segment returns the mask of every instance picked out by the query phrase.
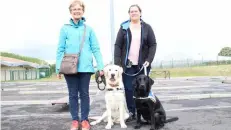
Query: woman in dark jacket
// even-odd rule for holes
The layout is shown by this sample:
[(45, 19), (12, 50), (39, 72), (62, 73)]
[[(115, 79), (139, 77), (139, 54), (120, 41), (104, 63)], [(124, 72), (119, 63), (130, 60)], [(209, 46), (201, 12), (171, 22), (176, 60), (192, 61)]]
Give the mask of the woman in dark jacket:
[(154, 33), (151, 26), (143, 21), (141, 18), (141, 8), (137, 5), (131, 5), (128, 12), (130, 16), (130, 20), (126, 21), (122, 23), (118, 33), (117, 36), (115, 45), (114, 56), (114, 64), (118, 65), (123, 67), (125, 73), (123, 73), (123, 79), (125, 90), (127, 104), (130, 114), (130, 116), (128, 120), (132, 120), (135, 119), (135, 105), (133, 99), (133, 91), (132, 82), (135, 77), (140, 74), (144, 73), (144, 70), (141, 70), (142, 66), (148, 67), (147, 68), (147, 74), (149, 74), (151, 68), (151, 64), (154, 58), (156, 51), (156, 45), (157, 45)]

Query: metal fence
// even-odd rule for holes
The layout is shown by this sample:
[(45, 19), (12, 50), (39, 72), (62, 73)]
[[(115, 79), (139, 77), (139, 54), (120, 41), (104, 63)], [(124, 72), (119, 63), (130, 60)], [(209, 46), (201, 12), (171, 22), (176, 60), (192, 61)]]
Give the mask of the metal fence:
[(201, 66), (217, 65), (224, 65), (231, 64), (231, 60), (193, 60), (188, 59), (184, 60), (179, 60), (163, 61), (154, 61), (152, 65), (153, 68), (175, 68), (186, 67)]

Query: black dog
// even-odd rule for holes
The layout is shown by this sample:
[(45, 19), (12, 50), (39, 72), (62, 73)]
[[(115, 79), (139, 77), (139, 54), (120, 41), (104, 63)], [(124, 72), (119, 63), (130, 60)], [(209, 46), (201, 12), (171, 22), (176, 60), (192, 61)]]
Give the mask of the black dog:
[(137, 123), (135, 127), (135, 129), (139, 129), (143, 123), (141, 121), (141, 115), (145, 121), (146, 120), (148, 124), (151, 124), (151, 129), (149, 130), (155, 130), (160, 128), (164, 126), (165, 123), (174, 121), (178, 120), (178, 117), (174, 117), (170, 119), (167, 120), (166, 117), (166, 113), (161, 103), (157, 97), (153, 95), (151, 99), (150, 97), (151, 87), (154, 83), (154, 81), (149, 77), (145, 75), (139, 75), (133, 80), (134, 94), (134, 98), (136, 106), (137, 112)]

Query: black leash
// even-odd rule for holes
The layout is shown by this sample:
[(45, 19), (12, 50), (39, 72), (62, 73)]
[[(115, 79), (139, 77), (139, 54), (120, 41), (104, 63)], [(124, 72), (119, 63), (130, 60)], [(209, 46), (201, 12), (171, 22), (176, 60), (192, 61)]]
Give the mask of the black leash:
[[(100, 72), (98, 70), (95, 74), (95, 80), (97, 84), (99, 90), (103, 91), (104, 89), (105, 91), (106, 81), (105, 76), (104, 75), (100, 76)], [(104, 83), (104, 87), (102, 88), (100, 88), (99, 84), (102, 84), (100, 83)]]
[(123, 73), (129, 76), (134, 76), (138, 75), (144, 68), (144, 74), (147, 75), (147, 68), (148, 67), (142, 66), (139, 71), (140, 72), (138, 72), (134, 74), (128, 74), (124, 72)]

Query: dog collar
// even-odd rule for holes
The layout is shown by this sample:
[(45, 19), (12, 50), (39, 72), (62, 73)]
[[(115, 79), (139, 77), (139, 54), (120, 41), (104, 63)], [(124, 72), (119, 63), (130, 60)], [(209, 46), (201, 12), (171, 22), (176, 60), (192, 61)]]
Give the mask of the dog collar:
[(118, 84), (114, 84), (116, 85), (112, 84), (108, 84), (112, 87), (118, 87), (120, 85)]
[(153, 101), (155, 104), (156, 100), (155, 96), (151, 91), (148, 96), (149, 97), (137, 97), (133, 96), (133, 98), (138, 99), (149, 99)]
[(150, 99), (150, 97), (137, 97), (133, 96), (133, 98), (138, 99)]
[(112, 88), (108, 88), (107, 91), (111, 91), (115, 90), (120, 91), (118, 90), (123, 90), (123, 88), (118, 88), (114, 89)]

